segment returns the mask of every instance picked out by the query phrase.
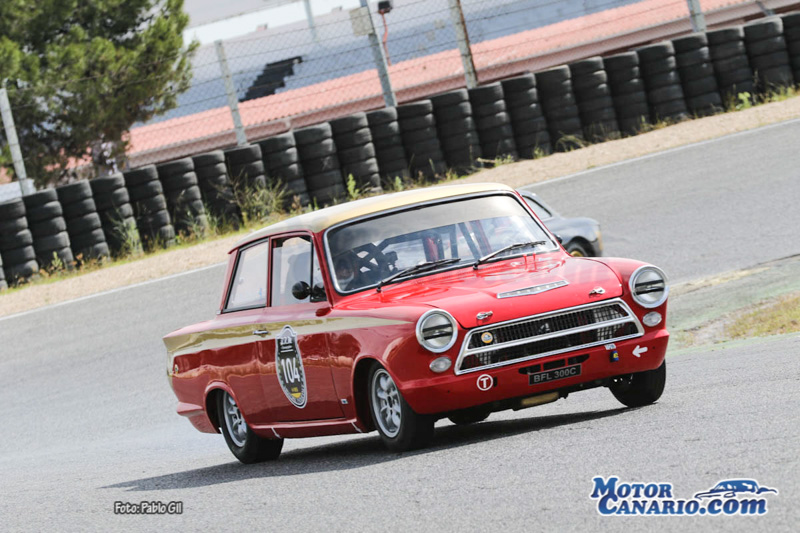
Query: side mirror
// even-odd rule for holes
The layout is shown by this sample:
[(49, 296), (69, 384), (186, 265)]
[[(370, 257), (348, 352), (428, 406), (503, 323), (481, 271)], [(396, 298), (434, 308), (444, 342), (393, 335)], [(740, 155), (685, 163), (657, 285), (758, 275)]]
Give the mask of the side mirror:
[(554, 234), (554, 236), (559, 243), (559, 244), (563, 245), (563, 238), (558, 234)]
[(310, 287), (307, 283), (303, 281), (299, 281), (292, 286), (292, 296), (297, 300), (301, 301), (307, 299), (311, 295), (311, 291)]
[(311, 302), (321, 302), (326, 300), (326, 295), (324, 287), (318, 284), (311, 289)]

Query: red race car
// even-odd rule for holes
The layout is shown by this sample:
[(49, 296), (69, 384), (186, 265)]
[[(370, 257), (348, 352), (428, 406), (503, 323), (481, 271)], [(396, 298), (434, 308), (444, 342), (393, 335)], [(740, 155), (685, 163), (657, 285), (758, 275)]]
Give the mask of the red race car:
[(605, 386), (627, 407), (654, 403), (663, 392), (665, 377), (667, 279), (659, 268), (630, 259), (570, 257), (515, 190), (498, 184), (470, 184), (414, 190), (359, 200), (291, 218), (251, 234), (230, 251), (224, 294), (215, 318), (166, 335), (169, 380), (179, 401), (177, 411), (202, 432), (221, 432), (234, 455), (245, 464), (278, 458), (285, 438), (377, 431), (388, 449), (402, 451), (424, 446), (433, 436), (435, 420), (446, 417), (458, 425), (484, 420), (491, 412), (540, 405), (589, 388)]

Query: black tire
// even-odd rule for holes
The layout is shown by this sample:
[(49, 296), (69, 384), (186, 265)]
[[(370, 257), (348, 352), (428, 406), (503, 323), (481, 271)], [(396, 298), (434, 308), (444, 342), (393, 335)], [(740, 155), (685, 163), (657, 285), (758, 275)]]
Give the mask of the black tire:
[(4, 267), (7, 278), (11, 283), (19, 280), (23, 280), (31, 277), (39, 271), (39, 266), (36, 260), (31, 260), (21, 264), (5, 264)]
[(647, 63), (652, 63), (675, 55), (675, 50), (671, 42), (666, 41), (650, 45), (637, 49), (636, 52), (639, 55), (640, 65)]
[(223, 150), (215, 150), (207, 153), (197, 155), (192, 157), (195, 169), (196, 172), (198, 169), (225, 163), (225, 156)]
[(269, 153), (264, 155), (265, 168), (272, 169), (283, 167), (297, 163), (299, 160), (299, 155), (296, 147), (289, 147), (282, 151)]
[(296, 147), (296, 141), (293, 132), (285, 133), (273, 136), (258, 142), (258, 144), (261, 148), (262, 153), (262, 157), (265, 157), (269, 154), (278, 153)]
[(433, 112), (433, 103), (429, 100), (424, 100), (398, 106), (397, 108), (398, 121), (402, 123), (404, 119), (432, 114)]
[(96, 213), (89, 213), (80, 217), (68, 220), (67, 227), (70, 235), (81, 235), (92, 231), (102, 227), (102, 223), (98, 214)]
[(712, 63), (708, 62), (684, 68), (680, 70), (680, 77), (684, 85), (696, 80), (715, 77), (715, 71)]
[(21, 217), (16, 219), (10, 220), (4, 220), (0, 221), (0, 234), (2, 235), (13, 234), (23, 230), (28, 229), (28, 223), (27, 218)]
[(711, 62), (710, 50), (706, 47), (705, 47), (678, 54), (676, 57), (677, 66), (681, 69), (686, 67)]
[(481, 118), (495, 115), (499, 113), (502, 113), (507, 111), (505, 100), (498, 100), (493, 102), (472, 106), (472, 116), (477, 120)]
[(492, 115), (475, 119), (476, 124), (476, 128), (480, 135), (481, 134), (488, 130), (510, 124), (510, 117), (507, 112), (503, 111)]
[(347, 165), (356, 163), (370, 159), (375, 157), (375, 147), (371, 143), (362, 146), (338, 151), (338, 157), (341, 165)]
[(212, 165), (196, 168), (195, 173), (200, 183), (206, 180), (216, 178), (220, 176), (227, 176), (227, 165), (223, 162)]
[(436, 119), (434, 114), (429, 114), (420, 116), (401, 119), (400, 124), (402, 130), (406, 132), (429, 128), (436, 126)]
[(67, 204), (62, 202), (63, 215), (66, 220), (80, 217), (92, 213), (96, 213), (96, 204), (92, 198), (88, 198), (86, 199)]
[(340, 134), (365, 128), (369, 126), (365, 113), (361, 112), (352, 115), (332, 120), (329, 122), (334, 136), (335, 137)]
[(159, 195), (144, 199), (136, 203), (136, 211), (141, 214), (150, 214), (165, 210), (167, 207), (166, 197), (160, 194)]
[[(372, 135), (371, 130), (367, 127), (343, 133), (334, 137), (335, 145), (332, 154), (338, 149), (345, 149), (357, 147), (372, 142)], [(305, 158), (307, 147), (300, 150), (301, 157)]]
[(379, 162), (386, 162), (398, 160), (405, 160), (406, 156), (406, 151), (402, 145), (398, 145), (387, 148), (376, 150), (376, 157)]
[(63, 215), (63, 210), (61, 204), (56, 199), (56, 201), (35, 207), (30, 208), (27, 213), (26, 217), (30, 223), (34, 223), (51, 219), (55, 217), (59, 217)]
[(62, 232), (55, 234), (44, 237), (37, 238), (34, 244), (34, 248), (37, 255), (41, 255), (47, 252), (54, 251), (70, 246), (70, 241), (68, 233), (64, 232)]
[(376, 110), (366, 113), (368, 124), (372, 127), (389, 123), (396, 122), (398, 118), (397, 109), (393, 107)]
[(619, 377), (617, 381), (609, 387), (612, 393), (616, 399), (628, 407), (639, 407), (651, 404), (657, 401), (661, 396), (665, 387), (666, 373), (666, 360), (657, 369), (628, 375)]
[(157, 170), (159, 177), (162, 181), (168, 181), (168, 178), (175, 176), (179, 176), (194, 171), (194, 163), (192, 158), (184, 158), (157, 165)]
[(122, 173), (125, 179), (126, 185), (129, 189), (133, 188), (158, 180), (158, 174), (155, 165), (149, 165), (141, 168)]
[(777, 36), (781, 36), (783, 32), (783, 27), (781, 19), (777, 18), (769, 18), (765, 19), (762, 19), (744, 26), (744, 35), (745, 41), (749, 42), (762, 40), (766, 38)]
[(748, 55), (752, 57), (760, 56), (786, 50), (786, 43), (782, 35), (766, 38), (762, 40), (747, 43), (746, 47)]
[(502, 85), (498, 82), (473, 88), (468, 90), (470, 102), (476, 107), (494, 102), (503, 100), (504, 96)]
[(261, 151), (259, 145), (248, 145), (229, 149), (224, 152), (226, 160), (229, 165), (238, 167), (243, 166), (262, 159)]
[(5, 250), (2, 253), (5, 264), (10, 265), (22, 264), (36, 259), (35, 249), (29, 244), (15, 249)]
[(519, 136), (533, 134), (540, 132), (547, 132), (547, 121), (542, 117), (539, 118), (521, 121), (513, 121), (512, 125), (515, 136)]
[(608, 82), (608, 74), (604, 71), (593, 72), (580, 74), (573, 73), (572, 82), (573, 91), (578, 94), (580, 94), (598, 85), (607, 84)]
[(435, 141), (438, 137), (438, 133), (435, 127), (431, 127), (429, 128), (411, 131), (404, 131), (402, 135), (403, 144), (408, 150), (420, 143)]
[(673, 47), (677, 55), (680, 54), (700, 49), (708, 45), (708, 39), (705, 33), (695, 33), (690, 35), (672, 40)]
[(100, 178), (96, 178), (89, 181), (92, 190), (95, 197), (109, 194), (126, 187), (125, 179), (121, 173), (117, 173), (110, 176)]
[(131, 202), (136, 203), (149, 198), (163, 195), (164, 191), (163, 187), (160, 181), (156, 180), (134, 187), (129, 187), (128, 190)]
[(684, 84), (684, 94), (687, 99), (701, 95), (717, 91), (718, 89), (716, 78), (712, 77), (708, 77), (706, 78), (697, 80), (690, 82)]
[(639, 55), (635, 52), (624, 52), (604, 58), (604, 67), (607, 73), (614, 71), (622, 71), (631, 69), (639, 66)]
[[(390, 450), (396, 452), (403, 452), (421, 448), (425, 446), (433, 439), (435, 417), (417, 414), (405, 400), (389, 374), (377, 361), (370, 370), (368, 381), (368, 395), (372, 420), (384, 445)], [(392, 413), (397, 415), (399, 423), (389, 419), (385, 421), (381, 419), (381, 407), (377, 393), (378, 389), (391, 391), (385, 402), (389, 409), (393, 409)]]
[(780, 51), (770, 54), (751, 58), (751, 64), (754, 70), (763, 70), (775, 67), (787, 66), (792, 62), (786, 51)]
[(5, 250), (18, 248), (23, 246), (27, 246), (33, 244), (33, 232), (29, 229), (22, 229), (13, 233), (4, 233), (0, 234), (0, 249)]
[(232, 396), (225, 391), (217, 393), (217, 415), (220, 431), (230, 451), (241, 463), (248, 464), (261, 463), (265, 461), (273, 461), (279, 457), (283, 448), (283, 439), (267, 439), (255, 434), (247, 423)]
[(0, 221), (20, 219), (26, 215), (25, 205), (22, 199), (16, 199), (0, 203)]
[(401, 131), (399, 124), (397, 121), (375, 125), (371, 125), (370, 129), (373, 140), (377, 145), (379, 141), (387, 142), (391, 142), (390, 139), (391, 139), (400, 135)]
[(736, 57), (740, 57), (742, 56), (747, 57), (747, 51), (743, 41), (733, 41), (709, 46), (710, 55), (715, 63)]
[(501, 81), (501, 83), (506, 100), (510, 95), (514, 95), (517, 93), (524, 92), (536, 88), (536, 78), (531, 74), (526, 74)]
[(342, 173), (345, 178), (351, 173), (357, 179), (362, 177), (371, 175), (379, 172), (379, 167), (376, 159), (372, 158), (367, 160), (345, 166), (342, 169)]
[(242, 181), (247, 184), (252, 186), (256, 186), (258, 181), (263, 181), (265, 170), (263, 161), (260, 159), (243, 165), (231, 167), (231, 179), (236, 182)]
[(83, 200), (92, 198), (92, 190), (88, 181), (85, 180), (63, 186), (56, 188), (59, 200), (64, 205), (82, 201)]
[(130, 203), (130, 198), (128, 190), (124, 188), (108, 193), (105, 193), (95, 197), (95, 204), (98, 212), (116, 208)]
[(33, 235), (37, 237), (42, 237), (56, 234), (66, 230), (66, 223), (63, 217), (58, 216), (50, 219), (34, 223), (31, 223), (30, 230)]
[(329, 156), (320, 157), (312, 159), (303, 160), (302, 164), (304, 172), (308, 175), (314, 175), (339, 169), (340, 165), (338, 159), (334, 154)]
[(198, 185), (198, 180), (194, 171), (183, 174), (176, 174), (164, 177), (162, 182), (165, 192), (173, 192), (196, 186)]
[(640, 66), (642, 78), (647, 82), (652, 78), (660, 74), (675, 72), (677, 68), (677, 59), (673, 56), (653, 61), (654, 62), (643, 62)]
[(559, 66), (535, 73), (537, 87), (540, 89), (554, 90), (558, 91), (565, 82), (569, 82), (571, 78), (570, 69), (566, 66)]
[(199, 187), (197, 185), (180, 190), (171, 192), (166, 195), (168, 205), (171, 204), (185, 204), (202, 200), (202, 195)]
[(452, 105), (447, 107), (436, 108), (434, 115), (436, 124), (448, 123), (465, 119), (473, 115), (473, 110), (472, 105), (468, 102), (464, 102)]
[(464, 88), (433, 96), (430, 99), (437, 114), (439, 109), (451, 107), (457, 107), (460, 103), (469, 103), (469, 93)]
[(588, 250), (581, 242), (577, 242), (573, 240), (565, 246), (567, 253), (574, 257), (587, 257), (591, 256)]
[(30, 212), (34, 208), (53, 202), (58, 202), (58, 196), (55, 189), (47, 189), (22, 197), (27, 212)]
[(568, 65), (570, 69), (573, 80), (576, 75), (585, 75), (600, 71), (604, 71), (604, 66), (603, 57), (595, 56), (574, 62)]
[(487, 409), (474, 408), (472, 409), (451, 413), (448, 418), (454, 425), (468, 425), (481, 422), (487, 419), (490, 415), (491, 411)]
[(728, 28), (707, 32), (707, 36), (709, 44), (713, 45), (739, 40), (743, 40), (744, 36), (744, 30), (742, 26), (736, 26)]
[(312, 174), (306, 175), (305, 180), (308, 192), (316, 196), (319, 190), (330, 188), (340, 188), (344, 192), (344, 177), (339, 169), (317, 174)]

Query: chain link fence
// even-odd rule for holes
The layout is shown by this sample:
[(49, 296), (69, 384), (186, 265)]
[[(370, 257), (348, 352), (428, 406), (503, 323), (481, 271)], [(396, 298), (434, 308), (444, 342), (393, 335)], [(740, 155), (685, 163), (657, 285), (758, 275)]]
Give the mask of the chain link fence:
[[(687, 0), (395, 0), (388, 11), (384, 2), (368, 4), (375, 37), (368, 37), (354, 10), (341, 8), (314, 16), (312, 25), (307, 20), (260, 30), (245, 36), (199, 47), (193, 59), (193, 77), (190, 88), (179, 96), (176, 108), (146, 124), (137, 124), (130, 130), (126, 161), (120, 161), (120, 169), (162, 162), (215, 149), (255, 141), (296, 128), (359, 112), (384, 107), (385, 99), (376, 62), (376, 45), (383, 50), (396, 103), (405, 103), (466, 86), (463, 53), (469, 50), (480, 84), (527, 72), (533, 72), (590, 56), (615, 52), (692, 31)], [(749, 16), (763, 16), (762, 8), (792, 6), (789, 1), (701, 0), (701, 6), (711, 25), (738, 22)], [(457, 24), (463, 15), (468, 43), (458, 37)], [(87, 161), (74, 161), (76, 168), (92, 166)], [(237, 137), (237, 113), (242, 126)]]

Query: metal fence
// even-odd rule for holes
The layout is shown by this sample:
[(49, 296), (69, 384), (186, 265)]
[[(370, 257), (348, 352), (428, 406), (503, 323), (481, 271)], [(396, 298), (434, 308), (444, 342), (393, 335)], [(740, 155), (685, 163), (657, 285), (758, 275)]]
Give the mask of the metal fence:
[[(200, 47), (193, 58), (193, 80), (190, 89), (180, 96), (177, 108), (148, 123), (135, 125), (130, 132), (130, 148), (121, 167), (130, 168), (257, 140), (285, 131), (361, 111), (384, 107), (386, 100), (380, 77), (379, 47), (386, 59), (388, 78), (396, 103), (404, 103), (467, 85), (464, 57), (471, 56), (479, 84), (600, 54), (604, 54), (693, 31), (688, 0), (434, 0), (394, 0), (391, 11), (380, 13), (379, 3), (369, 3), (367, 20), (355, 10), (338, 9), (314, 16), (312, 25), (305, 21), (261, 30), (242, 37)], [(700, 0), (710, 26), (728, 24), (764, 14), (764, 9), (785, 9), (797, 3), (784, 0)], [(465, 32), (458, 31), (462, 19)]]

